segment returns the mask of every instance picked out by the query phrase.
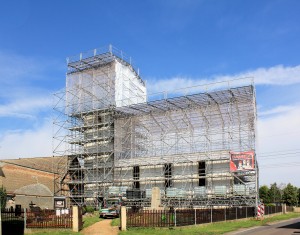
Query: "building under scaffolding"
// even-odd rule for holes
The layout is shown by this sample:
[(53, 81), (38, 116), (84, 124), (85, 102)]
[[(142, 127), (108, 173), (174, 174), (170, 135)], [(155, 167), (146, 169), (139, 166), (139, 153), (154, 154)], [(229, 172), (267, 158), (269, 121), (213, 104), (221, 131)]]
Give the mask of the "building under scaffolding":
[(147, 95), (145, 83), (139, 76), (139, 71), (135, 69), (131, 62), (122, 52), (110, 46), (107, 50), (99, 49), (83, 54), (76, 58), (69, 58), (67, 63), (68, 67), (65, 90), (56, 94), (57, 100), (55, 107), (59, 115), (54, 121), (56, 125), (54, 154), (68, 156), (68, 164), (58, 166), (62, 175), (55, 180), (56, 194), (68, 196), (71, 204), (98, 204), (103, 198), (117, 191), (122, 194), (127, 193), (127, 205), (149, 205), (152, 187), (159, 187), (161, 191), (162, 204), (166, 206), (184, 207), (188, 206), (243, 205), (254, 206), (257, 202), (258, 167), (255, 154), (256, 106), (254, 85), (250, 83), (241, 85), (240, 80), (188, 88), (169, 93)]

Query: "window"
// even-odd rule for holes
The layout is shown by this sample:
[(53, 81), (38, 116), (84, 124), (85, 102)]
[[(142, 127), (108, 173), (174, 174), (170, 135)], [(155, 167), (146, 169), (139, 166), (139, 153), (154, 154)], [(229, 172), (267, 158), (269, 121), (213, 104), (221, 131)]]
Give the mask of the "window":
[(206, 168), (205, 170), (206, 166), (205, 161), (200, 161), (199, 163), (198, 161), (198, 166), (199, 182), (199, 186), (206, 186), (206, 178), (205, 180), (206, 172)]
[(140, 181), (139, 183), (140, 175), (140, 170), (139, 166), (134, 166), (133, 169), (133, 188), (138, 189), (140, 188)]
[(167, 188), (172, 187), (172, 179), (171, 181), (172, 175), (172, 164), (165, 164), (164, 167), (165, 184), (166, 189)]
[(96, 118), (98, 119), (98, 123), (102, 123), (103, 121), (101, 116), (100, 115)]

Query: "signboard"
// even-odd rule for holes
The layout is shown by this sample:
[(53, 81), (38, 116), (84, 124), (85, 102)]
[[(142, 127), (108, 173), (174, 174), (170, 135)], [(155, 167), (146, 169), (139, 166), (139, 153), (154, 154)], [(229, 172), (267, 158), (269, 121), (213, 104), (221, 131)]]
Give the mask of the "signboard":
[(230, 170), (231, 172), (235, 172), (244, 171), (253, 170), (255, 166), (254, 165), (254, 151), (249, 151), (247, 152), (241, 152), (237, 153), (231, 152), (230, 155)]
[(65, 208), (66, 206), (66, 199), (63, 197), (54, 197), (54, 208)]
[(262, 203), (258, 205), (257, 210), (257, 217), (259, 218), (263, 218), (264, 216), (264, 212), (265, 208), (263, 203)]

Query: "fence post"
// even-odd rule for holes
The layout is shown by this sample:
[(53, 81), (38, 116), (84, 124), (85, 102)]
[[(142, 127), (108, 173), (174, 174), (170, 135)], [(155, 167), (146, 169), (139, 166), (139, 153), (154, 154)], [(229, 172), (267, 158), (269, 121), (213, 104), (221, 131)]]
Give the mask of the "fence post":
[(246, 208), (246, 217), (247, 219), (247, 215), (248, 207), (244, 207)]
[(213, 207), (211, 205), (211, 224), (213, 219), (212, 216), (213, 218), (212, 213), (212, 209)]
[(73, 231), (75, 232), (79, 232), (82, 228), (82, 219), (81, 208), (77, 206), (73, 206), (72, 210), (73, 222)]
[(236, 208), (236, 221), (237, 219), (237, 206)]
[(121, 232), (122, 231), (126, 231), (127, 227), (127, 219), (126, 208), (125, 206), (121, 206), (120, 221)]
[(174, 214), (174, 218), (175, 222), (174, 220), (175, 223), (174, 224), (176, 228), (176, 209), (175, 207)]
[(197, 224), (196, 221), (196, 208), (194, 209), (195, 211), (194, 215), (195, 217), (195, 226)]
[(286, 204), (282, 204), (282, 213), (285, 214), (286, 214)]
[(151, 204), (151, 208), (154, 209), (158, 209), (160, 207), (161, 203), (161, 196), (159, 187), (153, 187), (152, 190)]
[(226, 222), (226, 206), (224, 209), (224, 216)]

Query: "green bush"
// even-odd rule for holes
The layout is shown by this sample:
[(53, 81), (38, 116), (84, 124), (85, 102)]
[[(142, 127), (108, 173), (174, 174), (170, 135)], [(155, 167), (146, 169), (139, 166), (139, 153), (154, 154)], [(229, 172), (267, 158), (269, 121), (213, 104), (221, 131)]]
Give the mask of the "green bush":
[(6, 190), (3, 186), (1, 187), (0, 188), (0, 209), (3, 208), (7, 207), (6, 206), (6, 202), (7, 196)]
[(89, 213), (93, 213), (95, 210), (95, 208), (91, 206), (86, 206), (85, 209), (86, 212)]

